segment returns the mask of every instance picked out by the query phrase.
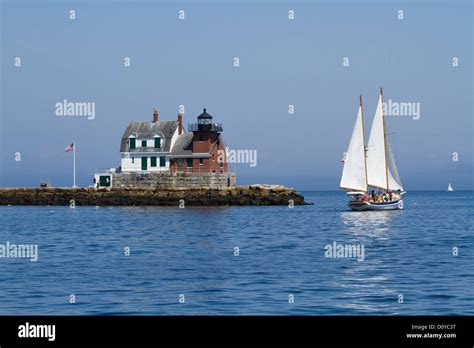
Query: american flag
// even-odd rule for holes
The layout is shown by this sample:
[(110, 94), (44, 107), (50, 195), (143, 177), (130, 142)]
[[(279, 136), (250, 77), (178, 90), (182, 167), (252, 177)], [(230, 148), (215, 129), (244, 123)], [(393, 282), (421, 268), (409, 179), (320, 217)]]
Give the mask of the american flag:
[(68, 152), (73, 150), (74, 148), (74, 143), (71, 143), (71, 144), (66, 147), (65, 146), (65, 151)]

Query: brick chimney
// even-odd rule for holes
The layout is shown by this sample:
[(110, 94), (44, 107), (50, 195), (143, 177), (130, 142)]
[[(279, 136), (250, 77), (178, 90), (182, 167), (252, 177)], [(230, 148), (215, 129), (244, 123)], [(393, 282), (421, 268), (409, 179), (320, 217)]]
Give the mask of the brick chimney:
[(181, 135), (183, 133), (182, 118), (182, 114), (180, 113), (178, 113), (178, 135)]
[(153, 122), (158, 122), (158, 112), (156, 108), (154, 109), (153, 118)]

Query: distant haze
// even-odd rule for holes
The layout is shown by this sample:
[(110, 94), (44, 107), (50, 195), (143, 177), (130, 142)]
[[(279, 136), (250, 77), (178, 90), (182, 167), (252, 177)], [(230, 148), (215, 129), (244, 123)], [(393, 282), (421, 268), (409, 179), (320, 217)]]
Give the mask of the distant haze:
[[(184, 128), (206, 107), (216, 122), (223, 122), (225, 144), (232, 149), (257, 150), (257, 165), (235, 164), (238, 183), (278, 183), (301, 189), (337, 190), (342, 168), (341, 159), (349, 142), (361, 93), (364, 101), (365, 125), (368, 133), (376, 105), (379, 88), (383, 85), (386, 101), (419, 103), (419, 117), (399, 116), (386, 117), (401, 178), (407, 190), (430, 189), (446, 190), (449, 181), (457, 189), (472, 189), (473, 152), (472, 23), (473, 10), (471, 1), (398, 1), (394, 2), (306, 1), (245, 1), (239, 2), (187, 1), (7, 1), (1, 4), (1, 130), (0, 186), (37, 186), (43, 178), (55, 186), (72, 186), (72, 153), (64, 151), (64, 147), (75, 141), (77, 145), (77, 181), (80, 186), (91, 185), (95, 169), (120, 166), (119, 142), (129, 121), (151, 120), (154, 106), (159, 109), (159, 119), (176, 119), (179, 105), (185, 105)], [(57, 116), (55, 105), (64, 101), (94, 103), (94, 116)], [(179, 10), (185, 10), (185, 20), (179, 18)], [(69, 18), (71, 8), (75, 11), (75, 20)], [(288, 19), (289, 10), (294, 10), (294, 19)], [(294, 114), (289, 114), (289, 105), (294, 105)], [(16, 58), (21, 58), (21, 66), (15, 66)], [(233, 66), (236, 56), (241, 66)], [(403, 10), (403, 19), (399, 19), (399, 10)], [(124, 66), (128, 56), (131, 66)], [(346, 56), (349, 66), (343, 65)]]

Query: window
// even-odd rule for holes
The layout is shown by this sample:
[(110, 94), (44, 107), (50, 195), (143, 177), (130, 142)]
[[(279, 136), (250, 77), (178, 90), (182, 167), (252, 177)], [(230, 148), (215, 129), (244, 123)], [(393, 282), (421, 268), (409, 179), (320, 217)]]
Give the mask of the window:
[(134, 138), (130, 138), (129, 141), (129, 148), (131, 149), (135, 149), (136, 147), (136, 139)]
[(187, 166), (188, 168), (192, 168), (193, 166), (193, 160), (192, 158), (188, 158), (187, 161)]
[(141, 145), (141, 147), (147, 147), (147, 141), (146, 140), (142, 140)]
[(135, 157), (133, 157), (132, 156), (131, 161), (132, 164), (135, 163)]
[(201, 157), (199, 160), (199, 165), (203, 165), (203, 160)]
[(157, 148), (161, 148), (161, 138), (157, 137), (155, 138), (154, 139), (154, 147)]
[(223, 162), (221, 160), (220, 165), (221, 169), (223, 166)]
[(166, 157), (160, 157), (160, 167), (165, 167), (166, 165)]
[(156, 167), (157, 165), (157, 157), (151, 157), (151, 160), (150, 167)]

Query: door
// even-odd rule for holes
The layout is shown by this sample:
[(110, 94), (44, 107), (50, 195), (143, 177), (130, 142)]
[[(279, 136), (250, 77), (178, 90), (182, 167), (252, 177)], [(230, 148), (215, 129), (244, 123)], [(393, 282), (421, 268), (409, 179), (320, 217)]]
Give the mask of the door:
[(110, 185), (110, 176), (100, 176), (99, 179), (99, 186), (102, 187), (109, 187)]
[(160, 157), (160, 167), (165, 167), (166, 165), (166, 157)]
[(141, 160), (141, 169), (143, 170), (147, 170), (147, 157), (142, 157)]

